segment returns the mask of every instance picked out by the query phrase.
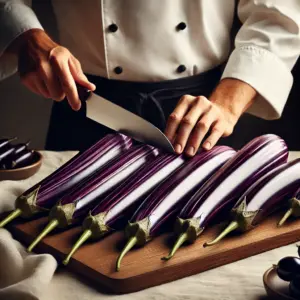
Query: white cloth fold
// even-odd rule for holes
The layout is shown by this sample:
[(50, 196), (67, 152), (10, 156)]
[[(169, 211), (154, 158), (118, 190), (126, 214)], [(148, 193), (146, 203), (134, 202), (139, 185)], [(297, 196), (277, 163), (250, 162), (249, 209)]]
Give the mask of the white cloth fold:
[[(0, 229), (0, 300), (97, 300), (101, 299), (136, 300), (144, 299), (159, 300), (171, 299), (200, 300), (207, 300), (211, 299), (220, 300), (267, 300), (262, 279), (264, 272), (284, 256), (297, 256), (297, 250), (295, 243), (242, 260), (186, 278), (126, 295), (120, 295), (106, 294), (91, 282), (71, 274), (63, 266), (54, 274), (58, 264), (50, 254), (28, 254), (22, 245), (12, 238), (11, 234), (5, 229)], [(17, 182), (5, 181), (0, 182), (0, 212), (12, 209), (16, 196), (49, 174), (55, 169), (73, 156), (74, 152), (57, 153), (53, 152), (43, 152), (44, 160), (42, 168), (36, 175), (26, 180)], [(290, 159), (300, 156), (300, 152), (291, 154)]]

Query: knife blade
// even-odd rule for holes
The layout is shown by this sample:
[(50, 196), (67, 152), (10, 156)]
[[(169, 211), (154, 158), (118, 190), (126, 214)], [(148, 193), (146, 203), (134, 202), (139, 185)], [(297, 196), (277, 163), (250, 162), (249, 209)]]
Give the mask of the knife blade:
[(161, 130), (151, 123), (129, 111), (96, 94), (81, 87), (77, 86), (80, 99), (86, 102), (86, 116), (90, 119), (118, 132), (125, 134), (140, 142), (148, 144), (164, 150), (171, 153), (175, 153), (174, 149), (171, 143)]

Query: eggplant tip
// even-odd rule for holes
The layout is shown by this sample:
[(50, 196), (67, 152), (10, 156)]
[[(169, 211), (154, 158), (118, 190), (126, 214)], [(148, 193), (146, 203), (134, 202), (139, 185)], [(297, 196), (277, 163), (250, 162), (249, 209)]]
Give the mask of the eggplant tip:
[(177, 250), (181, 247), (182, 244), (188, 240), (188, 234), (189, 233), (185, 232), (181, 234), (176, 241), (168, 256), (161, 258), (162, 260), (167, 261), (171, 259), (175, 254)]
[(22, 212), (21, 209), (16, 209), (13, 211), (5, 218), (0, 222), (0, 228), (2, 228), (7, 224), (16, 218), (21, 215)]
[(238, 228), (239, 226), (238, 222), (237, 221), (233, 221), (213, 240), (209, 242), (207, 242), (202, 246), (205, 247), (212, 246), (216, 244), (220, 241), (231, 232)]
[(286, 211), (286, 212), (280, 221), (278, 222), (277, 227), (281, 227), (293, 213), (293, 208), (290, 208), (290, 209)]
[(69, 262), (70, 258), (65, 258), (62, 262), (62, 264), (66, 266)]
[(120, 254), (117, 260), (116, 265), (116, 271), (118, 272), (120, 270), (121, 262), (123, 258), (127, 253), (128, 252), (135, 246), (138, 240), (136, 236), (134, 236), (130, 238)]
[(92, 234), (92, 231), (88, 229), (86, 230), (85, 230), (76, 242), (69, 253), (63, 261), (62, 263), (65, 265), (67, 265), (68, 264), (70, 260), (73, 255), (83, 243), (89, 239)]
[(174, 255), (170, 255), (169, 253), (169, 255), (161, 258), (161, 260), (166, 261), (170, 260)]
[(59, 222), (57, 219), (52, 219), (54, 220), (51, 220), (41, 233), (37, 236), (29, 246), (27, 249), (28, 252), (32, 252), (32, 251), (39, 242), (54, 229), (58, 226)]

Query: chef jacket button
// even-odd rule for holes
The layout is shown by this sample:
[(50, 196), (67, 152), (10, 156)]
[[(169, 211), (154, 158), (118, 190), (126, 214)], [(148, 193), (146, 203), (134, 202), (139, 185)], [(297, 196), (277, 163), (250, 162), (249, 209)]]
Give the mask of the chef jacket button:
[(114, 72), (117, 74), (121, 74), (123, 71), (122, 67), (118, 66), (114, 68)]
[(187, 27), (186, 23), (182, 22), (178, 24), (176, 28), (178, 29), (176, 30), (183, 30)]
[(118, 30), (118, 26), (116, 24), (112, 24), (108, 26), (109, 31), (112, 32), (116, 32)]
[(179, 73), (182, 73), (186, 71), (186, 66), (184, 65), (179, 65), (177, 69), (178, 74)]

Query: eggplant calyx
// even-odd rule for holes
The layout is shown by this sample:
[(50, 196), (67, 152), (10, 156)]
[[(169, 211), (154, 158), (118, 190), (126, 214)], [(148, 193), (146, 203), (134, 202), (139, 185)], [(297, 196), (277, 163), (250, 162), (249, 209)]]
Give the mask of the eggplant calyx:
[(290, 207), (286, 212), (280, 221), (279, 220), (278, 227), (279, 227), (283, 225), (290, 216), (299, 217), (300, 217), (300, 200), (294, 197), (295, 198), (290, 199)]
[(236, 221), (238, 224), (239, 225), (237, 229), (243, 232), (250, 230), (254, 228), (253, 223), (253, 222), (259, 211), (260, 210), (252, 211), (248, 211), (247, 208), (246, 199), (244, 199), (239, 206), (233, 209), (231, 213), (233, 221)]
[(37, 205), (36, 202), (40, 186), (37, 187), (37, 188), (27, 195), (20, 195), (16, 200), (16, 207), (18, 210), (19, 208), (22, 213), (21, 216), (25, 218), (28, 218), (37, 213), (43, 211), (47, 211), (47, 209), (42, 208)]
[(76, 207), (76, 204), (73, 202), (68, 204), (62, 205), (59, 202), (59, 204), (55, 206), (50, 210), (49, 217), (50, 220), (56, 219), (58, 222), (58, 226), (61, 228), (63, 228), (73, 224), (73, 215), (75, 211)]
[(66, 265), (70, 262), (69, 261), (73, 255), (78, 249), (81, 245), (91, 237), (92, 233), (92, 231), (88, 229), (84, 231), (80, 237), (76, 242), (73, 247), (69, 253), (63, 261), (63, 264)]
[(235, 230), (238, 230), (244, 232), (250, 230), (254, 228), (253, 223), (253, 222), (259, 211), (260, 210), (254, 211), (247, 211), (247, 207), (246, 200), (245, 198), (236, 208), (232, 209), (231, 214), (231, 215), (233, 219), (229, 224), (213, 241), (204, 243), (204, 247), (215, 245), (217, 243), (221, 240), (231, 232)]
[(130, 223), (126, 226), (125, 230), (125, 234), (128, 240), (127, 244), (125, 246), (119, 256), (116, 263), (116, 271), (119, 271), (120, 269), (121, 262), (124, 256), (136, 245), (141, 246), (145, 244), (151, 239), (150, 234), (150, 219), (151, 218), (147, 217), (143, 219), (134, 223)]
[(133, 237), (136, 237), (137, 241), (136, 242), (137, 245), (142, 246), (146, 244), (151, 238), (150, 233), (150, 219), (151, 218), (147, 217), (139, 221), (132, 223), (129, 222), (125, 229), (125, 234), (128, 240), (129, 239)]
[(59, 221), (55, 219), (54, 219), (50, 221), (44, 229), (34, 240), (29, 246), (27, 249), (28, 252), (32, 252), (33, 248), (47, 235), (52, 231), (59, 225)]
[(91, 232), (91, 237), (94, 238), (99, 238), (103, 236), (105, 234), (113, 230), (106, 224), (106, 216), (108, 212), (103, 212), (94, 216), (90, 213), (89, 212), (89, 216), (85, 218), (85, 219), (82, 226), (84, 230), (90, 230)]
[(174, 226), (179, 229), (180, 227), (181, 232), (177, 230), (178, 235), (179, 235), (168, 256), (160, 258), (166, 261), (170, 259), (174, 256), (176, 252), (181, 246), (181, 245), (187, 241), (191, 243), (193, 243), (202, 232), (204, 229), (200, 227), (200, 219), (198, 218), (193, 218), (184, 220), (179, 218), (177, 220), (178, 224)]

